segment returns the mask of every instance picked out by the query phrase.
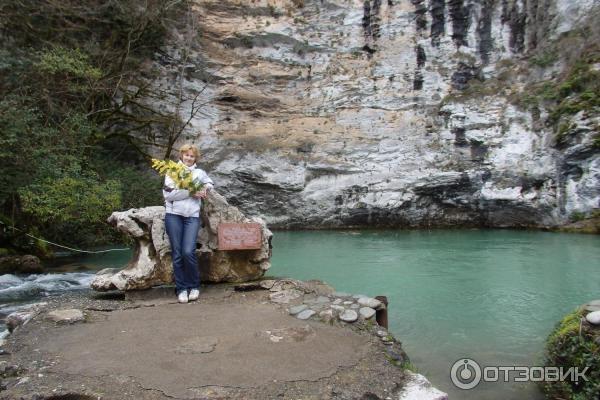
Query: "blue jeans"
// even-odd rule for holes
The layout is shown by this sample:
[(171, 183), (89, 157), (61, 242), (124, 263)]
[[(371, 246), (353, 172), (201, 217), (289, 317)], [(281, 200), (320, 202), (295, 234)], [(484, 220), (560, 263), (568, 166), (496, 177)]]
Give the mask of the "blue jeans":
[(165, 216), (165, 228), (170, 241), (174, 276), (177, 294), (181, 292), (193, 289), (199, 289), (200, 283), (199, 269), (196, 254), (196, 242), (200, 226), (200, 221), (199, 217), (184, 217), (179, 215), (167, 213)]

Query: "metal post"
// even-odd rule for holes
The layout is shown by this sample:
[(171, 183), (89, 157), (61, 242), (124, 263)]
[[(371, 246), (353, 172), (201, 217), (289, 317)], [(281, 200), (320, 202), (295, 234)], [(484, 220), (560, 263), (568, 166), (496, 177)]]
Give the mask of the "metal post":
[(386, 329), (388, 329), (388, 314), (387, 310), (388, 306), (388, 301), (386, 296), (376, 296), (375, 298), (383, 303), (385, 307), (376, 311), (376, 320), (378, 324)]

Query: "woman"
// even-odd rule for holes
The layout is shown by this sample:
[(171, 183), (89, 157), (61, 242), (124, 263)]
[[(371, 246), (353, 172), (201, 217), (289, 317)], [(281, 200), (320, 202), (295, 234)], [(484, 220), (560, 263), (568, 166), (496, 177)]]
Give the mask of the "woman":
[(202, 190), (191, 196), (188, 190), (177, 189), (175, 183), (170, 177), (166, 175), (163, 191), (166, 209), (165, 222), (166, 231), (170, 241), (174, 274), (177, 296), (180, 303), (197, 300), (199, 296), (200, 279), (196, 254), (196, 242), (200, 226), (200, 216), (201, 200), (207, 196), (207, 192), (213, 188), (213, 183), (206, 173), (195, 164), (199, 157), (198, 149), (190, 144), (184, 144), (179, 150), (180, 162), (191, 171), (195, 180), (205, 184)]

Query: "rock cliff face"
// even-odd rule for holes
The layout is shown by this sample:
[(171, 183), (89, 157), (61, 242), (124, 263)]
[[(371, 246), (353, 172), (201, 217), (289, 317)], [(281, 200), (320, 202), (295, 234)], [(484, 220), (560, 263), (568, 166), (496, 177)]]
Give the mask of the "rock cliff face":
[[(260, 215), (271, 227), (410, 226), (551, 226), (565, 223), (575, 213), (588, 214), (600, 207), (600, 160), (597, 140), (600, 122), (596, 108), (569, 114), (566, 125), (549, 121), (550, 110), (543, 105), (527, 106), (521, 101), (536, 84), (558, 81), (568, 68), (567, 57), (538, 61), (543, 55), (573, 51), (586, 47), (586, 36), (596, 35), (592, 21), (599, 16), (597, 0), (228, 0), (193, 0), (188, 25), (173, 33), (173, 43), (153, 66), (160, 76), (153, 84), (173, 95), (153, 106), (168, 107), (183, 93), (206, 104), (191, 120), (185, 136), (202, 147), (203, 163), (229, 201), (251, 215)], [(185, 121), (192, 107), (191, 99), (179, 108)], [(600, 59), (591, 65), (591, 71), (600, 71)]]

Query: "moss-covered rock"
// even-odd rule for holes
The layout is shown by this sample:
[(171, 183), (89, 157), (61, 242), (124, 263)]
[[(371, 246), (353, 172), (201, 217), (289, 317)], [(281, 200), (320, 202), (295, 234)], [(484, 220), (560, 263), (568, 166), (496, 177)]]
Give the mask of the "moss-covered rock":
[(0, 257), (0, 274), (13, 273), (42, 273), (44, 269), (39, 258), (35, 256), (31, 255), (26, 255), (22, 256), (10, 256)]
[(547, 339), (545, 365), (550, 366), (563, 367), (565, 370), (572, 367), (577, 367), (581, 373), (587, 366), (586, 375), (587, 381), (581, 380), (577, 383), (568, 381), (560, 382), (543, 382), (543, 389), (547, 399), (580, 400), (595, 399), (600, 398), (600, 326), (595, 326), (585, 321), (585, 316), (588, 312), (581, 308), (564, 317)]

